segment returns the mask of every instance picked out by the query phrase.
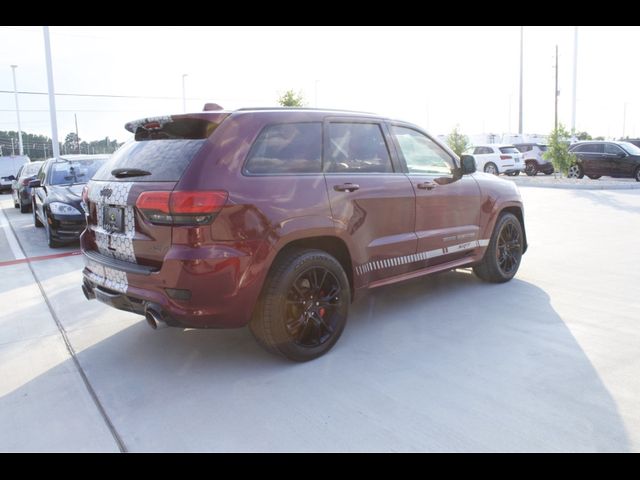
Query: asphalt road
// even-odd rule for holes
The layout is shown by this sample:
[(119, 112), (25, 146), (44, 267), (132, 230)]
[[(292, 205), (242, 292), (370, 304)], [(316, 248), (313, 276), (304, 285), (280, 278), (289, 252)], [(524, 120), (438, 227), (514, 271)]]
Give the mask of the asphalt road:
[[(483, 284), (465, 269), (378, 289), (354, 305), (344, 334), (330, 354), (307, 364), (293, 364), (262, 351), (246, 329), (210, 331), (167, 329), (153, 332), (140, 317), (85, 300), (80, 290), (82, 257), (72, 255), (47, 260), (33, 257), (76, 251), (77, 245), (51, 251), (46, 245), (43, 230), (33, 228), (32, 217), (12, 208), (9, 195), (0, 196), (0, 377), (0, 451), (627, 451), (640, 452), (640, 301), (637, 290), (640, 283), (640, 190), (572, 190), (522, 187), (530, 248), (515, 279), (504, 285)], [(34, 259), (31, 263), (3, 264), (22, 255)]]

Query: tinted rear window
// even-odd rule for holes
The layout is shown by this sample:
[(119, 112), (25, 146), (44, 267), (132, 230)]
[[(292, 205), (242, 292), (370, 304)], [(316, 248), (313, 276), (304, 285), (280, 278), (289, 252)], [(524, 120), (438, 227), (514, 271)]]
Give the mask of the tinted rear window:
[[(98, 170), (93, 179), (98, 180), (140, 182), (178, 181), (196, 154), (205, 143), (207, 139), (166, 139), (156, 140), (133, 141), (128, 142), (112, 155), (105, 165)], [(147, 170), (151, 175), (134, 177), (116, 178), (110, 173), (114, 170), (121, 168)]]
[(321, 173), (322, 134), (321, 123), (317, 123), (299, 123), (277, 124), (265, 127), (256, 140), (248, 156), (245, 167), (245, 172), (251, 174), (282, 174), (305, 173)]
[(501, 153), (506, 154), (516, 154), (521, 153), (514, 147), (501, 147), (500, 149)]

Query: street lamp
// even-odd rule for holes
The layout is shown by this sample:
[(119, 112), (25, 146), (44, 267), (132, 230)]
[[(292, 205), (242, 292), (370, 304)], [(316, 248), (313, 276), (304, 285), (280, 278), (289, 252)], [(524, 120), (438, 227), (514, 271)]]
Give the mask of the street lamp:
[(19, 106), (17, 89), (16, 82), (16, 77), (15, 70), (17, 67), (17, 65), (11, 65), (13, 77), (14, 91), (16, 110), (18, 130), (19, 148), (19, 153), (21, 156), (24, 154), (21, 127), (20, 121)]
[(183, 113), (186, 113), (186, 103), (185, 84), (185, 77), (189, 76), (187, 75), (189, 74), (182, 74), (182, 89), (183, 109)]

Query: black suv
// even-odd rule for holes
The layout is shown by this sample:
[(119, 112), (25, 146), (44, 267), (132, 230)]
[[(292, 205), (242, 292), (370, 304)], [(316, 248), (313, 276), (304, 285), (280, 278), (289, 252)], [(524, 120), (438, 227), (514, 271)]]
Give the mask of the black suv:
[(604, 175), (614, 177), (633, 178), (640, 183), (640, 148), (628, 142), (610, 141), (590, 141), (573, 144), (568, 150), (576, 156), (576, 163), (571, 166), (568, 173), (569, 178), (581, 178), (585, 175), (592, 179), (597, 179)]

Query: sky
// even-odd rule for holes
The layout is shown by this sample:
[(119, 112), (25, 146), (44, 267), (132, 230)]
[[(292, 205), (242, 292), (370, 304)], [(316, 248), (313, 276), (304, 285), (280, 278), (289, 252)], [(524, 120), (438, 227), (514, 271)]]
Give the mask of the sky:
[[(75, 130), (74, 113), (77, 117), (79, 135), (82, 140), (115, 139), (123, 141), (131, 137), (123, 128), (127, 120), (182, 112), (183, 74), (187, 111), (201, 111), (205, 102), (216, 102), (227, 109), (277, 105), (278, 96), (290, 88), (302, 92), (308, 106), (367, 111), (416, 123), (435, 135), (448, 133), (457, 125), (465, 135), (518, 132), (520, 27), (78, 27), (50, 27), (55, 93), (134, 96), (142, 98), (121, 98), (56, 96), (59, 138)], [(579, 27), (576, 130), (607, 137), (640, 136), (640, 63), (635, 61), (640, 40), (640, 27)], [(525, 26), (524, 31), (524, 78), (523, 121), (525, 134), (548, 134), (554, 127), (555, 44), (559, 49), (559, 121), (571, 128), (574, 40), (574, 26), (543, 27)], [(18, 91), (48, 92), (42, 26), (0, 26), (0, 91), (14, 91), (10, 65), (15, 63)], [(19, 95), (22, 131), (51, 136), (47, 95)], [(0, 130), (17, 130), (14, 93), (0, 93)]]

